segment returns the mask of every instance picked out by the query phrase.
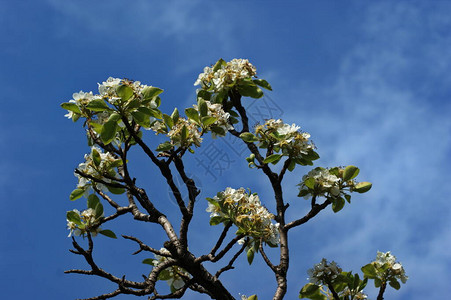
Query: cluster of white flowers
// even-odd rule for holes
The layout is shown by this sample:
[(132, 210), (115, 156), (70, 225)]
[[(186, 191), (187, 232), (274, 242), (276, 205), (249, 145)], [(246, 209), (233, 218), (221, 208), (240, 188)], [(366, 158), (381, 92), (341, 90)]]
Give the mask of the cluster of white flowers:
[(381, 268), (386, 264), (388, 265), (389, 275), (394, 276), (394, 277), (400, 279), (404, 284), (408, 280), (408, 276), (406, 276), (405, 271), (401, 263), (397, 262), (396, 261), (396, 257), (389, 251), (385, 253), (381, 252), (378, 251), (376, 259), (373, 263), (376, 267), (377, 268)]
[[(312, 170), (306, 175), (303, 176), (302, 181), (300, 185), (300, 190), (308, 190), (309, 188), (306, 183), (307, 180), (311, 180), (311, 177), (314, 181), (315, 196), (330, 196), (335, 197), (339, 196), (340, 192), (339, 181), (341, 179), (334, 175), (329, 173), (329, 170), (324, 168), (319, 167)], [(309, 193), (303, 196), (305, 199), (309, 199)]]
[[(165, 279), (169, 286), (171, 286), (175, 289), (179, 289), (183, 287), (185, 283), (183, 279), (182, 280), (182, 276), (187, 278), (191, 276), (190, 275), (187, 271), (182, 268), (178, 266), (172, 266), (163, 270), (161, 274), (159, 275), (164, 274), (163, 278)], [(161, 263), (166, 261), (168, 258), (165, 256), (163, 256), (155, 254), (155, 258), (157, 258), (153, 261), (153, 265), (156, 266)], [(165, 254), (169, 256), (170, 252), (165, 248), (160, 248), (160, 252)]]
[(127, 79), (123, 79), (110, 77), (105, 81), (101, 83), (103, 84), (98, 83), (98, 89), (101, 97), (107, 100), (110, 104), (115, 104), (122, 99), (117, 95), (117, 88), (121, 85), (125, 85), (131, 88), (135, 97), (142, 98), (142, 90), (148, 86), (146, 85), (142, 85), (140, 81), (134, 81)]
[[(193, 144), (198, 147), (199, 147), (202, 141), (201, 133), (198, 126), (187, 119), (183, 118), (179, 118), (177, 122), (171, 129), (167, 134), (171, 141), (173, 145), (178, 147), (183, 146), (189, 147)], [(183, 136), (183, 128), (185, 127), (187, 131), (187, 136), (185, 139)], [(154, 127), (151, 128), (154, 129)], [(158, 123), (160, 122), (155, 122)]]
[(194, 84), (195, 86), (200, 85), (204, 89), (211, 89), (215, 92), (218, 92), (228, 87), (233, 86), (238, 80), (243, 79), (251, 78), (256, 75), (256, 68), (246, 59), (232, 59), (231, 61), (224, 64), (217, 70), (215, 72), (213, 67), (205, 67), (204, 72), (199, 75), (198, 78)]
[(247, 193), (244, 188), (235, 189), (227, 187), (225, 191), (218, 193), (219, 194), (209, 201), (209, 205), (206, 211), (211, 213), (209, 217), (221, 217), (230, 218), (239, 228), (243, 233), (248, 234), (255, 238), (261, 238), (266, 242), (272, 245), (277, 245), (279, 242), (279, 223), (273, 223), (274, 215), (269, 212), (261, 203), (258, 195)]
[(80, 219), (82, 224), (81, 226), (71, 221), (67, 220), (67, 226), (69, 231), (70, 229), (70, 232), (68, 236), (69, 237), (73, 234), (76, 236), (84, 235), (88, 230), (92, 235), (92, 236), (96, 236), (101, 230), (99, 226), (92, 228), (93, 225), (96, 225), (97, 219), (95, 215), (95, 211), (91, 208), (89, 208), (81, 212), (76, 209), (73, 209), (73, 213), (74, 212), (78, 215)]
[[(144, 85), (139, 81), (134, 81), (127, 79), (123, 79), (110, 77), (105, 81), (98, 85), (99, 94), (94, 94), (91, 92), (86, 93), (82, 91), (73, 94), (73, 99), (68, 102), (70, 104), (74, 104), (78, 107), (79, 111), (75, 112), (69, 108), (67, 114), (65, 115), (67, 118), (76, 120), (82, 115), (86, 117), (89, 115), (90, 118), (97, 115), (97, 123), (102, 124), (101, 120), (106, 121), (110, 113), (100, 112), (94, 109), (95, 113), (92, 112), (88, 113), (89, 109), (87, 106), (93, 101), (104, 100), (110, 104), (116, 105), (122, 102), (121, 98), (118, 94), (118, 87), (123, 86), (130, 87), (131, 91), (130, 99), (144, 100), (143, 90), (151, 86)], [(146, 106), (150, 108), (155, 108), (156, 104), (151, 100)], [(105, 115), (100, 116), (101, 113)], [(96, 120), (96, 118), (92, 119)]]
[(311, 283), (315, 284), (320, 285), (324, 282), (328, 281), (330, 282), (334, 280), (342, 271), (342, 269), (333, 261), (329, 264), (325, 258), (323, 258), (320, 263), (316, 264), (315, 264), (313, 268), (308, 270), (309, 280)]
[(280, 147), (284, 153), (288, 154), (293, 157), (299, 157), (297, 156), (307, 155), (310, 151), (315, 149), (314, 144), (309, 140), (310, 134), (306, 132), (299, 132), (300, 127), (294, 124), (290, 125), (285, 123), (280, 119), (277, 120), (273, 119), (269, 119), (262, 125), (257, 125), (255, 128), (255, 135), (262, 141), (266, 141), (270, 142), (274, 145)]
[[(213, 104), (209, 101), (205, 101), (205, 102), (207, 106), (207, 116), (210, 116), (216, 118), (216, 121), (211, 125), (208, 127), (215, 126), (221, 128), (226, 134), (229, 130), (235, 128), (229, 122), (230, 113), (225, 112), (222, 107), (222, 105), (217, 103)], [(198, 105), (193, 105), (193, 107), (197, 110), (199, 110)], [(215, 138), (217, 134), (213, 131), (212, 134), (213, 138)]]
[[(73, 103), (80, 107), (80, 108), (85, 106), (95, 99), (100, 99), (101, 97), (97, 95), (93, 95), (92, 91), (87, 93), (82, 91), (81, 91), (77, 93), (73, 93), (72, 97), (74, 98), (70, 100), (69, 99), (69, 103)], [(72, 111), (68, 111), (68, 113), (64, 116), (68, 118), (68, 119), (72, 119), (74, 116), (74, 112)]]
[[(112, 156), (109, 152), (103, 153), (101, 149), (95, 146), (92, 146), (90, 154), (84, 154), (85, 162), (79, 164), (77, 169), (85, 174), (89, 175), (96, 178), (100, 178), (104, 181), (108, 183), (112, 181), (110, 178), (105, 178), (104, 175), (107, 174), (113, 177), (117, 177), (117, 173), (112, 167), (111, 169), (111, 164), (117, 160)], [(78, 183), (77, 188), (81, 189), (85, 189), (87, 194), (92, 183), (90, 179), (84, 177), (76, 173), (74, 174), (78, 179)], [(103, 190), (107, 190), (106, 186), (99, 183), (95, 183), (97, 188)], [(98, 153), (100, 158), (99, 162), (93, 157), (94, 153)]]

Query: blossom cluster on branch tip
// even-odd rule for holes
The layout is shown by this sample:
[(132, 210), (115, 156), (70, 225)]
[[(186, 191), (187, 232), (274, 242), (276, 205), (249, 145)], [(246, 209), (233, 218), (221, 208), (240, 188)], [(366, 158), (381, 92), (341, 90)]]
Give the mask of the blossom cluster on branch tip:
[(99, 219), (103, 217), (103, 209), (101, 214), (97, 213), (95, 209), (91, 208), (87, 208), (81, 212), (76, 209), (72, 210), (73, 211), (68, 212), (67, 219), (67, 227), (70, 232), (68, 236), (69, 238), (73, 234), (76, 236), (84, 236), (88, 231), (92, 236), (96, 236), (102, 229), (98, 226)]
[[(200, 99), (197, 105), (193, 105), (194, 109), (199, 112), (200, 116), (199, 123), (203, 126), (202, 117), (205, 121), (207, 117), (211, 118), (208, 123), (212, 123), (202, 127), (204, 127), (206, 131), (211, 131), (214, 139), (217, 136), (224, 136), (230, 130), (234, 128), (232, 124), (229, 121), (230, 117), (230, 113), (224, 111), (223, 106), (218, 103), (212, 103), (209, 101)], [(206, 109), (202, 106), (204, 102)], [(204, 109), (205, 112), (201, 111)]]
[[(75, 175), (78, 179), (77, 189), (81, 189), (87, 195), (93, 186), (100, 190), (107, 191), (108, 187), (106, 184), (114, 182), (114, 178), (119, 178), (116, 168), (122, 165), (122, 160), (114, 157), (111, 153), (107, 152), (103, 153), (101, 149), (92, 145), (90, 154), (84, 154), (85, 162), (79, 164), (77, 170), (83, 174), (77, 173), (76, 171)], [(103, 181), (105, 184), (96, 181), (85, 176), (84, 175), (87, 175)]]
[(261, 240), (271, 246), (276, 246), (279, 242), (279, 223), (273, 223), (274, 215), (269, 212), (261, 203), (257, 194), (248, 192), (243, 188), (235, 189), (228, 187), (223, 191), (219, 192), (214, 198), (207, 198), (209, 203), (206, 211), (210, 213), (210, 224), (215, 225), (222, 223), (232, 222), (238, 227), (237, 234), (242, 234), (256, 240)]
[(232, 87), (238, 80), (253, 78), (256, 74), (256, 68), (246, 59), (232, 59), (229, 63), (222, 60), (218, 61), (215, 66), (211, 67), (205, 67), (204, 72), (199, 75), (198, 78), (194, 84), (195, 86), (200, 85), (202, 89), (211, 90), (214, 92), (219, 92), (222, 90)]
[(307, 271), (309, 276), (309, 281), (314, 284), (320, 284), (323, 282), (328, 281), (332, 281), (338, 277), (338, 276), (342, 271), (342, 269), (333, 261), (329, 263), (324, 257), (319, 264), (315, 264), (313, 268)]
[(312, 170), (307, 174), (303, 176), (302, 180), (298, 185), (300, 189), (298, 196), (307, 199), (320, 197), (324, 197), (332, 203), (332, 208), (334, 212), (340, 211), (344, 206), (346, 201), (350, 204), (351, 197), (349, 193), (352, 192), (364, 193), (370, 190), (372, 186), (372, 184), (368, 182), (363, 182), (357, 183), (354, 178), (359, 174), (359, 169), (354, 166), (347, 166), (346, 168), (336, 167), (328, 169), (320, 167), (318, 167)]
[(378, 287), (388, 282), (390, 286), (396, 289), (400, 288), (399, 280), (404, 284), (407, 282), (408, 278), (403, 267), (401, 263), (396, 261), (396, 257), (392, 255), (390, 251), (384, 253), (378, 251), (375, 261), (372, 262), (361, 268), (366, 277), (370, 278), (375, 280), (375, 286)]
[(367, 295), (363, 291), (367, 283), (367, 279), (361, 280), (358, 274), (352, 274), (352, 272), (343, 272), (341, 268), (333, 261), (329, 263), (324, 257), (319, 264), (315, 264), (313, 268), (308, 270), (309, 278), (310, 283), (307, 284), (301, 289), (299, 298), (318, 299), (330, 300), (339, 298), (340, 299), (353, 299), (358, 300), (363, 299), (367, 299)]

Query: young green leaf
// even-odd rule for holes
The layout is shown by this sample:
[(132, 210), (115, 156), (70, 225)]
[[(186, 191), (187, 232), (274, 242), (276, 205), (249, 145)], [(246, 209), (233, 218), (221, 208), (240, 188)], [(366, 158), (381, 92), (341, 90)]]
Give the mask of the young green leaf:
[(145, 100), (149, 100), (152, 99), (157, 96), (163, 92), (163, 90), (159, 88), (150, 86), (146, 86), (142, 91), (143, 96)]
[(97, 208), (96, 207), (100, 202), (99, 198), (94, 194), (90, 194), (88, 197), (87, 203), (87, 207), (93, 209)]
[(100, 165), (101, 161), (101, 157), (99, 152), (94, 148), (92, 148), (91, 154), (93, 161), (95, 165), (96, 166), (98, 167)]
[(199, 99), (198, 100), (198, 109), (201, 117), (204, 117), (208, 115), (208, 108), (206, 102), (201, 98)]
[(105, 236), (112, 238), (117, 239), (117, 237), (115, 233), (113, 231), (109, 230), (103, 230), (99, 231), (99, 233)]
[(254, 253), (254, 248), (250, 248), (247, 252), (247, 258), (249, 265), (251, 265), (253, 261), (255, 252)]
[(373, 185), (369, 182), (361, 182), (356, 185), (355, 186), (352, 191), (354, 191), (360, 193), (364, 193), (370, 190), (372, 186)]
[(69, 221), (74, 223), (78, 225), (82, 225), (82, 223), (80, 217), (78, 213), (74, 211), (67, 211), (66, 215), (66, 219)]
[(362, 271), (364, 275), (364, 277), (368, 278), (373, 279), (377, 278), (377, 273), (375, 268), (373, 264), (371, 263), (369, 263), (361, 268)]
[(127, 85), (119, 85), (116, 89), (117, 95), (124, 101), (128, 101), (133, 95), (133, 89)]
[(112, 194), (116, 194), (118, 195), (122, 194), (126, 191), (125, 190), (124, 188), (116, 187), (108, 186), (107, 184), (107, 188)]
[(163, 119), (165, 123), (169, 128), (170, 130), (174, 125), (174, 123), (172, 118), (170, 118), (172, 117), (166, 114), (163, 114)]
[(263, 162), (266, 163), (270, 163), (275, 164), (281, 159), (282, 155), (283, 154), (272, 154), (265, 158)]
[(200, 121), (198, 111), (193, 108), (187, 108), (186, 110), (185, 108), (185, 113), (188, 118), (198, 124), (200, 124)]
[(217, 121), (217, 118), (210, 116), (205, 116), (201, 118), (202, 125), (205, 127), (207, 127)]
[(111, 110), (108, 106), (103, 99), (95, 99), (91, 101), (86, 105), (86, 108), (92, 111), (100, 112), (108, 110)]
[(258, 140), (258, 139), (253, 133), (249, 132), (245, 132), (241, 134), (239, 136), (243, 141), (248, 143), (257, 142)]
[(359, 173), (359, 168), (358, 168), (354, 166), (350, 165), (345, 168), (343, 175), (343, 181), (347, 181), (352, 179), (356, 177)]
[(117, 121), (111, 120), (112, 121), (108, 121), (103, 125), (102, 130), (100, 134), (100, 137), (103, 143), (106, 145), (108, 144), (115, 138), (117, 129)]
[(262, 79), (254, 79), (253, 82), (257, 85), (266, 89), (272, 91), (272, 87), (271, 86), (266, 80)]
[(62, 108), (73, 112), (79, 114), (81, 114), (81, 112), (79, 108), (75, 103), (69, 102), (64, 102), (66, 103), (62, 103), (61, 106)]
[(334, 212), (335, 213), (339, 212), (344, 206), (345, 204), (345, 200), (341, 197), (337, 197), (339, 198), (335, 198), (332, 203), (332, 209)]
[(150, 258), (146, 258), (148, 259), (144, 259), (142, 262), (143, 264), (147, 264), (153, 266), (154, 266), (154, 262), (157, 260)]
[(173, 113), (172, 111), (171, 117), (173, 121), (174, 125), (175, 124), (178, 122), (179, 116), (179, 112), (177, 108), (174, 108)]
[(82, 189), (76, 188), (78, 189), (75, 189), (71, 192), (70, 197), (69, 197), (71, 201), (77, 200), (78, 199), (82, 197), (85, 191), (86, 190)]

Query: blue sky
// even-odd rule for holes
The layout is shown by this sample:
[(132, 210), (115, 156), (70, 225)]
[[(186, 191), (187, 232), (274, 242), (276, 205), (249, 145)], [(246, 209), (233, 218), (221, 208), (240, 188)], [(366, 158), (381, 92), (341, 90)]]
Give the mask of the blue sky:
[[(247, 100), (255, 117), (263, 116), (270, 106), (272, 115), (297, 124), (311, 134), (321, 158), (316, 165), (329, 166), (354, 164), (361, 168), (359, 178), (373, 182), (373, 189), (367, 194), (358, 196), (338, 214), (326, 210), (309, 223), (293, 231), (291, 237), (292, 256), (287, 299), (296, 299), (298, 290), (307, 282), (306, 270), (323, 257), (337, 261), (344, 269), (357, 271), (376, 256), (376, 251), (392, 251), (403, 264), (410, 279), (398, 292), (388, 291), (386, 299), (440, 299), (451, 292), (451, 214), (449, 174), (451, 163), (451, 1), (379, 1), (375, 2), (297, 1), (138, 1), (8, 1), (0, 0), (1, 64), (0, 157), (0, 227), (0, 285), (4, 299), (71, 299), (94, 296), (115, 289), (102, 279), (62, 274), (65, 269), (87, 266), (80, 258), (67, 252), (71, 246), (66, 227), (65, 212), (74, 208), (84, 209), (84, 201), (70, 202), (67, 196), (77, 183), (73, 171), (88, 150), (80, 124), (68, 121), (59, 105), (80, 90), (96, 92), (97, 84), (110, 76), (125, 77), (163, 88), (163, 110), (171, 112), (174, 105), (182, 109), (192, 105), (195, 98), (194, 82), (204, 66), (214, 63), (217, 59), (248, 58), (257, 68), (259, 77), (269, 80), (274, 89), (260, 103)], [(248, 170), (244, 160), (229, 148), (233, 140), (205, 141), (188, 167), (203, 188), (201, 197), (208, 197), (227, 187), (248, 187), (257, 192), (270, 210), (274, 208), (266, 179), (255, 170)], [(112, 272), (136, 278), (149, 271), (139, 263), (145, 256), (130, 256), (136, 246), (126, 241), (98, 237), (96, 250), (99, 262)], [(234, 295), (258, 293), (260, 299), (269, 299), (276, 283), (259, 258), (250, 268), (243, 258), (236, 270), (225, 275), (223, 281)], [(175, 207), (151, 165), (137, 150), (133, 167), (138, 180), (153, 193), (170, 218), (177, 219)], [(209, 249), (219, 229), (210, 227), (202, 198), (198, 202), (192, 235), (192, 250), (198, 254)], [(306, 201), (296, 197), (296, 185), (308, 168), (299, 168), (285, 180), (285, 198), (291, 203), (288, 218), (301, 217), (308, 209)], [(109, 226), (118, 234), (134, 234), (160, 247), (163, 238), (156, 227), (138, 227), (129, 217)], [(208, 162), (205, 149), (217, 145), (228, 160), (211, 162), (210, 166), (221, 164), (221, 170), (212, 167), (209, 174), (194, 158)], [(195, 294), (189, 294), (186, 299), (204, 299)], [(375, 299), (374, 290), (368, 288), (370, 298)]]

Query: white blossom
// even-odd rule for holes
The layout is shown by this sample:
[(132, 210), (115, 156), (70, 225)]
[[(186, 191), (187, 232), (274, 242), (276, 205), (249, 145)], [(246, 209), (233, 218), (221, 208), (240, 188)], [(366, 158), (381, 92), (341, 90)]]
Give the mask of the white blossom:
[(204, 89), (208, 89), (212, 88), (214, 92), (218, 92), (234, 84), (239, 80), (244, 79), (251, 78), (256, 75), (256, 68), (246, 59), (233, 59), (222, 66), (217, 70), (213, 72), (213, 67), (205, 67), (204, 72), (199, 75), (198, 78), (194, 84), (195, 86), (200, 85)]

